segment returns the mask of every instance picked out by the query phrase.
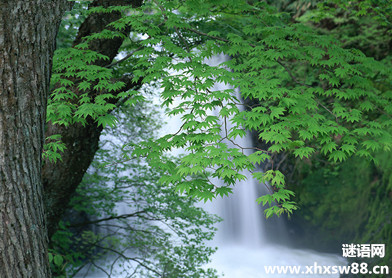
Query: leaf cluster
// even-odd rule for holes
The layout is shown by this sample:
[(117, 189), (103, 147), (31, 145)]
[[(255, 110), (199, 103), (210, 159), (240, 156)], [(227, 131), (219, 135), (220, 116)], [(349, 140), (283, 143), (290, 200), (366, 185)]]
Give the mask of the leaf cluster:
[(100, 146), (93, 163), (71, 202), (74, 214), (87, 215), (89, 220), (84, 223), (66, 222), (54, 237), (55, 251), (59, 254), (66, 254), (67, 272), (70, 277), (77, 274), (97, 271), (109, 277), (113, 275), (126, 275), (132, 277), (216, 277), (215, 270), (200, 267), (208, 262), (210, 255), (214, 252), (214, 248), (206, 246), (205, 242), (212, 239), (215, 232), (214, 224), (219, 218), (208, 214), (196, 205), (195, 200), (189, 197), (177, 194), (172, 187), (160, 185), (158, 179), (164, 174), (160, 171), (152, 168), (142, 159), (131, 159), (129, 150), (122, 142), (131, 141), (137, 144), (152, 137), (158, 128), (157, 112), (145, 105), (131, 108), (127, 106), (116, 112), (116, 116), (119, 121), (116, 127), (107, 127), (104, 131)]
[[(273, 153), (291, 152), (298, 158), (308, 158), (317, 153), (321, 153), (332, 162), (340, 162), (353, 155), (370, 158), (373, 151), (382, 150), (388, 151), (391, 147), (390, 121), (391, 107), (391, 93), (389, 89), (378, 87), (379, 82), (390, 82), (390, 70), (384, 64), (367, 57), (358, 50), (345, 48), (331, 36), (319, 33), (302, 23), (294, 23), (288, 20), (286, 15), (278, 12), (264, 3), (249, 4), (245, 1), (227, 2), (203, 2), (203, 8), (196, 9), (193, 1), (151, 1), (142, 8), (154, 12), (132, 14), (121, 20), (125, 24), (129, 24), (135, 32), (145, 33), (146, 37), (143, 41), (144, 49), (137, 52), (138, 60), (135, 67), (148, 67), (147, 71), (134, 72), (146, 82), (159, 79), (163, 88), (163, 104), (171, 108), (168, 115), (181, 115), (183, 122), (177, 133), (168, 135), (135, 149), (134, 156), (146, 156), (151, 164), (160, 167), (169, 173), (160, 182), (175, 185), (178, 190), (208, 201), (218, 195), (224, 195), (230, 192), (230, 187), (243, 178), (242, 170), (252, 171)], [(273, 209), (275, 213), (290, 212), (296, 207), (288, 199), (294, 193), (273, 183), (280, 172), (270, 169), (277, 174), (257, 173), (260, 181), (271, 184), (274, 194), (258, 200), (263, 203), (277, 202), (281, 205)], [(245, 130), (258, 133), (259, 139), (271, 144), (267, 150), (254, 149), (255, 153), (245, 154), (246, 147), (235, 144), (235, 139), (246, 134)], [(161, 154), (174, 148), (184, 148), (187, 152), (178, 167), (160, 161)], [(228, 55), (232, 58), (218, 65), (209, 65), (206, 60), (221, 53)], [(225, 185), (219, 188), (210, 181), (210, 177), (223, 180)], [(218, 90), (213, 86), (218, 82), (227, 84), (226, 89)], [(236, 96), (233, 88), (240, 88), (241, 97)], [(241, 99), (248, 99), (253, 105), (245, 105)], [(223, 33), (221, 25), (227, 25)], [(203, 39), (203, 44), (194, 44)]]
[[(161, 85), (162, 106), (169, 108), (168, 116), (181, 116), (182, 123), (177, 132), (157, 139), (129, 145), (133, 151), (130, 157), (144, 157), (150, 166), (164, 172), (159, 181), (166, 186), (173, 186), (180, 192), (205, 200), (229, 194), (237, 181), (245, 179), (244, 171), (254, 172), (253, 176), (271, 188), (271, 195), (257, 199), (263, 204), (277, 202), (266, 214), (291, 212), (297, 207), (289, 200), (293, 193), (285, 187), (281, 173), (273, 168), (264, 173), (257, 172), (258, 165), (270, 159), (273, 153), (288, 152), (302, 159), (321, 154), (334, 163), (340, 162), (353, 155), (372, 159), (372, 151), (389, 151), (391, 147), (391, 70), (386, 64), (368, 57), (356, 49), (347, 49), (333, 36), (318, 31), (304, 23), (292, 21), (286, 13), (280, 12), (265, 2), (233, 1), (224, 0), (216, 1), (166, 1), (147, 1), (139, 8), (126, 7), (92, 8), (87, 13), (121, 12), (124, 17), (110, 24), (110, 29), (94, 35), (76, 48), (62, 51), (55, 65), (54, 84), (58, 84), (48, 114), (50, 120), (63, 125), (73, 121), (84, 123), (87, 117), (100, 118), (113, 108), (106, 100), (112, 98), (110, 91), (122, 86), (118, 83), (111, 83), (112, 70), (91, 65), (94, 60), (106, 58), (86, 49), (87, 41), (121, 35), (120, 31), (129, 28), (133, 35), (127, 42), (133, 50), (124, 61), (119, 60), (118, 71), (123, 61), (128, 67), (132, 63), (132, 77), (146, 84), (157, 82)], [(244, 137), (247, 131), (256, 133), (259, 139), (270, 144), (267, 149), (251, 148), (238, 144), (238, 138)], [(179, 148), (186, 150), (180, 164), (176, 164), (164, 157), (168, 151)], [(209, 59), (221, 54), (231, 58), (217, 64), (208, 63)], [(83, 92), (104, 89), (110, 92), (93, 98)], [(77, 86), (79, 94), (68, 88)], [(224, 185), (217, 185), (216, 179), (224, 181)], [(227, 84), (224, 88), (216, 83)], [(66, 102), (55, 102), (61, 98)], [(235, 93), (239, 88), (240, 96)]]

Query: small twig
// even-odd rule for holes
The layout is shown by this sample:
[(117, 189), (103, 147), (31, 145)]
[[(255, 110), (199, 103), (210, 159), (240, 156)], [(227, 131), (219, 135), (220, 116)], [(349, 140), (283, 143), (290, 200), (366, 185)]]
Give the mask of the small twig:
[(306, 84), (298, 81), (294, 75), (292, 73), (290, 69), (291, 68), (289, 68), (279, 59), (278, 58), (277, 63), (283, 67), (295, 83), (296, 83), (303, 86), (310, 88), (312, 88), (312, 86)]
[[(170, 139), (171, 139), (180, 133), (180, 132), (183, 128), (186, 123), (185, 121), (180, 127), (178, 131), (173, 134), (167, 134), (172, 136), (171, 137)], [(192, 108), (189, 114), (192, 114), (194, 110), (194, 108)]]
[(219, 37), (213, 36), (203, 32), (197, 30), (192, 28), (184, 28), (186, 29), (193, 32), (203, 36), (206, 36), (210, 38), (225, 42), (230, 42), (229, 40)]
[(287, 156), (287, 153), (285, 153), (283, 157), (279, 162), (276, 167), (276, 170), (280, 170), (279, 169), (282, 163), (286, 160)]
[(153, 269), (145, 264), (140, 260), (138, 258), (130, 257), (127, 256), (123, 253), (119, 252), (116, 250), (112, 248), (108, 247), (105, 246), (105, 247), (97, 245), (96, 246), (103, 249), (114, 253), (123, 258), (127, 260), (131, 260), (134, 261), (143, 267), (154, 273), (160, 275), (158, 276), (163, 276), (159, 272)]
[(145, 210), (141, 210), (143, 211), (139, 211), (129, 214), (125, 214), (117, 216), (113, 216), (105, 218), (87, 222), (74, 224), (73, 225), (69, 225), (69, 227), (76, 227), (83, 226), (100, 223), (101, 222), (108, 221), (116, 219), (123, 219), (133, 217), (146, 212)]
[(227, 123), (227, 118), (225, 115), (224, 120), (225, 134), (227, 136), (224, 136), (228, 139)]
[[(288, 67), (279, 59), (278, 58), (277, 63), (280, 65), (284, 68), (289, 75), (293, 81), (299, 85), (304, 86), (308, 88), (312, 88), (313, 87), (309, 85), (302, 82), (299, 82)], [(320, 102), (316, 99), (315, 100), (316, 102), (332, 115), (336, 118), (336, 121), (338, 121), (338, 117), (330, 110)]]
[(336, 122), (338, 122), (338, 116), (337, 116), (325, 106), (320, 102), (316, 99), (314, 100), (327, 111), (332, 115), (335, 117)]
[[(133, 51), (131, 52), (123, 58), (117, 61), (113, 62), (110, 64), (104, 67), (108, 68), (113, 67), (113, 66), (118, 64), (126, 60), (132, 56), (135, 54), (133, 53), (135, 53), (143, 48), (143, 46), (141, 46), (139, 47)], [(151, 37), (146, 38), (148, 39)]]
[(105, 273), (108, 277), (111, 277), (111, 275), (103, 268), (99, 266), (93, 261), (90, 261), (92, 262), (90, 263), (98, 269)]

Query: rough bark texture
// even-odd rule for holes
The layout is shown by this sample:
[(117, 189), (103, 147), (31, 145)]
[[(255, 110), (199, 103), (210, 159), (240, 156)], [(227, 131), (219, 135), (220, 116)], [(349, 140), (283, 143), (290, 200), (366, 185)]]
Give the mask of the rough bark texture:
[[(46, 135), (60, 134), (67, 149), (62, 154), (62, 161), (59, 163), (52, 163), (46, 160), (43, 168), (42, 177), (45, 190), (45, 204), (47, 209), (47, 213), (49, 236), (53, 235), (57, 228), (57, 224), (63, 215), (71, 198), (82, 179), (84, 174), (91, 163), (98, 148), (99, 137), (102, 130), (91, 118), (85, 126), (78, 124), (71, 125), (67, 127), (48, 124)], [(83, 37), (100, 32), (106, 28), (109, 23), (119, 19), (121, 15), (117, 12), (111, 13), (93, 14), (86, 18), (80, 28), (74, 43), (75, 46), (80, 43)], [(109, 57), (109, 60), (101, 60), (94, 63), (100, 66), (107, 66), (117, 54), (120, 47), (124, 39), (119, 38), (113, 38), (115, 39), (99, 40), (90, 43), (90, 49), (96, 51)], [(98, 0), (93, 2), (90, 6), (129, 5), (129, 0)], [(130, 78), (125, 78), (126, 87), (123, 91), (139, 85), (130, 81)], [(133, 0), (131, 4), (135, 7), (141, 6), (143, 0)], [(92, 91), (91, 96), (99, 93)], [(130, 30), (124, 30), (124, 33), (128, 34)]]
[(0, 5), (0, 278), (33, 277), (41, 278), (50, 277), (50, 271), (47, 250), (47, 232), (44, 217), (43, 192), (41, 180), (41, 171), (42, 161), (41, 156), (43, 144), (46, 104), (48, 95), (52, 56), (55, 48), (55, 39), (62, 16), (65, 10), (70, 7), (70, 2), (63, 0), (52, 1), (40, 0), (23, 0), (13, 1), (1, 0)]

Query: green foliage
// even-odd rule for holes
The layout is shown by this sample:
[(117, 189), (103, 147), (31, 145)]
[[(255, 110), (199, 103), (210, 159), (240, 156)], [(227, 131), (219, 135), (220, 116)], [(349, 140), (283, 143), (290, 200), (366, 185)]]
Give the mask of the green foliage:
[(49, 255), (49, 261), (52, 272), (53, 273), (59, 273), (59, 275), (56, 275), (56, 277), (61, 278), (66, 278), (66, 276), (67, 275), (63, 274), (65, 270), (67, 264), (63, 262), (65, 261), (64, 260), (63, 256), (55, 253), (53, 253), (53, 250), (49, 250), (48, 257)]
[[(358, 158), (351, 158), (338, 166), (321, 164), (315, 160), (310, 166), (300, 162), (299, 174), (294, 178), (298, 181), (293, 189), (297, 192), (295, 199), (301, 208), (300, 212), (293, 216), (294, 222), (299, 223), (303, 230), (297, 239), (298, 245), (303, 247), (307, 243), (311, 242), (312, 247), (330, 251), (341, 249), (341, 244), (352, 242), (360, 244), (371, 243), (382, 243), (390, 247), (392, 228), (390, 221), (392, 209), (391, 196), (392, 188), (391, 153), (379, 152), (373, 155), (381, 162), (378, 166), (371, 162)], [(369, 265), (388, 265), (391, 259), (391, 253), (387, 251), (384, 258), (369, 259)]]
[[(357, 129), (364, 147), (369, 150), (373, 161), (361, 158), (349, 157), (345, 152), (360, 154), (363, 152), (347, 144), (344, 151), (334, 155), (332, 161), (326, 161), (325, 157), (327, 150), (339, 150), (339, 137), (324, 145), (320, 152), (315, 152), (310, 158), (303, 161), (290, 161), (300, 172), (292, 176), (290, 189), (297, 193), (293, 200), (297, 202), (301, 209), (294, 215), (291, 228), (297, 231), (297, 237), (293, 240), (301, 247), (315, 248), (335, 252), (340, 252), (342, 243), (354, 242), (359, 244), (370, 243), (383, 243), (387, 246), (391, 244), (391, 236), (392, 229), (390, 224), (391, 210), (391, 155), (386, 144), (381, 152), (378, 145), (382, 141), (391, 143), (389, 139), (379, 137), (374, 133), (368, 133), (368, 129)], [(294, 10), (296, 20), (311, 27), (320, 34), (330, 34), (346, 49), (359, 49), (367, 56), (375, 59), (380, 67), (391, 68), (391, 33), (390, 23), (392, 6), (390, 1), (357, 1), (334, 0), (321, 2), (318, 8), (313, 4), (318, 1), (308, 1), (311, 5), (300, 11)], [(381, 122), (377, 117), (383, 116), (388, 118), (390, 115), (377, 108), (367, 99), (358, 100), (359, 108), (369, 112), (368, 116), (371, 121), (369, 125), (378, 126)], [(389, 94), (390, 88), (390, 76), (384, 80), (380, 79), (372, 84), (380, 93)], [(387, 254), (384, 258), (369, 259), (369, 265), (388, 265), (391, 260), (391, 254)], [(297, 68), (294, 72), (302, 72), (311, 73), (307, 68)], [(294, 5), (301, 5), (303, 1), (276, 1), (280, 2), (290, 2)], [(285, 11), (293, 11), (286, 7), (279, 7)], [(348, 160), (337, 164), (343, 158)], [(373, 76), (372, 81), (376, 80), (378, 76)], [(373, 273), (372, 277), (379, 277)]]
[(338, 0), (331, 0), (327, 1), (320, 2), (318, 13), (318, 19), (327, 17), (333, 17), (338, 13), (347, 13), (341, 18), (345, 21), (344, 17), (348, 14), (356, 18), (365, 17), (370, 17), (378, 23), (382, 27), (392, 27), (392, 15), (391, 0), (370, 0), (360, 1)]
[[(145, 157), (150, 166), (165, 172), (160, 179), (163, 186), (171, 187), (203, 200), (229, 194), (233, 185), (246, 177), (240, 171), (254, 171), (256, 166), (277, 153), (288, 152), (303, 160), (321, 152), (330, 162), (341, 162), (353, 155), (372, 159), (371, 153), (378, 150), (390, 151), (391, 147), (391, 73), (387, 64), (367, 57), (360, 50), (345, 47), (332, 35), (319, 31), (305, 23), (292, 21), (287, 13), (279, 12), (265, 2), (233, 1), (163, 1), (146, 1), (141, 8), (123, 7), (92, 7), (85, 13), (121, 12), (124, 16), (101, 33), (93, 34), (77, 47), (58, 50), (54, 63), (53, 86), (54, 90), (48, 107), (48, 120), (57, 124), (86, 123), (87, 119), (92, 119), (103, 125), (114, 124), (114, 119), (107, 113), (114, 108), (112, 99), (129, 98), (133, 104), (144, 99), (135, 91), (113, 96), (112, 91), (120, 89), (124, 84), (111, 80), (115, 75), (130, 69), (134, 81), (142, 80), (144, 84), (159, 83), (162, 88), (163, 106), (170, 107), (168, 115), (181, 115), (183, 123), (176, 133), (136, 144), (129, 142), (133, 158)], [(258, 203), (279, 203), (266, 211), (266, 215), (292, 213), (296, 206), (290, 199), (293, 193), (285, 187), (281, 173), (276, 168), (264, 173), (253, 173), (258, 180), (269, 184), (272, 195), (259, 197)], [(123, 45), (129, 56), (112, 67), (103, 68), (90, 63), (107, 58), (88, 49), (88, 43), (96, 39), (124, 36), (120, 31), (128, 26), (133, 34)], [(246, 148), (236, 143), (235, 138), (245, 136), (246, 131), (255, 132), (262, 141), (270, 144), (268, 149), (253, 148), (254, 154), (245, 152)], [(164, 158), (165, 152), (181, 147), (187, 152), (178, 165)], [(208, 65), (205, 60), (222, 53), (232, 58), (218, 66)], [(359, 11), (363, 14), (374, 8), (358, 2)], [(213, 90), (215, 81), (229, 85), (228, 89)], [(224, 185), (220, 187), (210, 181), (212, 177), (224, 181)], [(235, 95), (234, 88), (240, 88), (241, 98)], [(91, 94), (92, 89), (99, 94)]]
[(44, 149), (42, 155), (43, 159), (47, 159), (51, 162), (55, 162), (58, 160), (62, 161), (61, 160), (61, 152), (63, 152), (66, 147), (64, 143), (61, 142), (61, 136), (59, 135), (54, 135), (47, 137), (45, 142)]
[[(110, 69), (91, 64), (100, 59), (106, 60), (107, 57), (96, 52), (89, 50), (83, 45), (73, 48), (57, 49), (53, 64), (52, 82), (54, 87), (48, 105), (47, 116), (47, 120), (54, 124), (65, 125), (80, 123), (84, 125), (87, 123), (87, 118), (95, 119), (100, 125), (113, 124), (113, 119), (108, 118), (108, 113), (117, 107), (110, 101), (118, 97), (110, 93), (120, 89), (124, 86), (124, 82), (112, 82), (113, 75)], [(92, 89), (95, 93), (91, 94)]]
[[(177, 132), (136, 148), (134, 155), (146, 155), (150, 164), (167, 169), (169, 178), (164, 178), (163, 182), (172, 184), (191, 195), (206, 200), (218, 194), (217, 187), (210, 183), (209, 176), (223, 180), (228, 187), (243, 179), (240, 170), (253, 170), (256, 162), (243, 152), (243, 146), (230, 147), (231, 143), (246, 130), (257, 132), (260, 139), (271, 144), (268, 150), (255, 150), (269, 155), (276, 152), (292, 152), (296, 157), (307, 158), (320, 150), (330, 161), (339, 162), (354, 154), (364, 157), (371, 157), (371, 151), (382, 149), (389, 150), (391, 146), (391, 134), (387, 131), (391, 124), (390, 90), (379, 89), (375, 84), (390, 82), (390, 73), (387, 67), (353, 49), (345, 49), (331, 36), (318, 34), (315, 30), (300, 23), (291, 23), (284, 14), (278, 13), (264, 3), (247, 4), (244, 0), (228, 4), (224, 2), (204, 2), (195, 9), (193, 1), (172, 2), (152, 1), (141, 8), (155, 11), (146, 15), (142, 13), (133, 13), (120, 20), (117, 27), (128, 23), (135, 32), (145, 33), (147, 37), (142, 43), (144, 48), (137, 52), (138, 60), (135, 67), (148, 67), (148, 71), (134, 71), (135, 75), (147, 82), (160, 79), (163, 89), (164, 106), (174, 105), (168, 115), (181, 114), (184, 123)], [(278, 201), (282, 207), (272, 209), (275, 213), (292, 212), (293, 204), (288, 202), (292, 192), (284, 188), (282, 183), (275, 187), (276, 176), (263, 173), (262, 181), (270, 183), (279, 194), (272, 194), (272, 201)], [(179, 166), (175, 168), (160, 161), (160, 154), (172, 148), (185, 148), (188, 152)], [(216, 80), (241, 89), (242, 98), (251, 100), (255, 104), (242, 111), (237, 107), (241, 100), (236, 98), (232, 89), (213, 91), (212, 86)], [(219, 66), (208, 66), (204, 60), (222, 52), (233, 58)], [(264, 203), (271, 201), (271, 197), (263, 196), (258, 201)], [(234, 128), (227, 130), (227, 121), (234, 123)], [(221, 125), (226, 131), (224, 135), (219, 134)], [(229, 32), (222, 32), (223, 27), (230, 28)], [(205, 173), (205, 169), (212, 169), (211, 174)], [(305, 76), (297, 68), (306, 70)]]
[[(124, 274), (134, 277), (216, 277), (215, 270), (202, 268), (208, 261), (215, 249), (204, 245), (206, 241), (211, 240), (215, 232), (214, 224), (219, 218), (208, 214), (195, 205), (195, 199), (175, 193), (174, 188), (159, 184), (158, 180), (164, 173), (148, 166), (144, 159), (130, 159), (130, 150), (122, 142), (131, 141), (138, 144), (145, 140), (151, 140), (159, 126), (158, 113), (145, 104), (131, 108), (127, 106), (119, 110), (115, 115), (118, 120), (116, 128), (107, 127), (102, 136), (100, 147), (90, 168), (71, 203), (73, 210), (72, 215), (87, 215), (89, 220), (68, 222), (64, 222), (52, 239), (56, 254), (67, 254), (65, 258), (67, 274), (71, 277), (77, 273), (94, 270), (106, 276)], [(167, 157), (166, 160), (174, 165), (175, 161)]]
[(57, 40), (56, 45), (57, 49), (71, 47), (77, 34), (79, 28), (81, 24), (85, 19), (85, 10), (86, 12), (88, 2), (84, 1), (74, 1), (72, 10), (67, 12), (64, 16), (58, 31)]
[(339, 40), (345, 48), (355, 48), (359, 49), (368, 56), (373, 57), (380, 61), (390, 54), (391, 46), (392, 6), (390, 1), (358, 1), (332, 0), (330, 1), (320, 1), (317, 9), (309, 9), (297, 19), (300, 21), (306, 23), (312, 22), (319, 32), (328, 33), (339, 39)]

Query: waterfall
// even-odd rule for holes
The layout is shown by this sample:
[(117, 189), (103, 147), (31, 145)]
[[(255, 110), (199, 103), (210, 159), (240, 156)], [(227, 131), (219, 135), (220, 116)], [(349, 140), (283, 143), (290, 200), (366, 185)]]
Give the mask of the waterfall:
[[(221, 244), (225, 244), (229, 242), (237, 245), (254, 246), (259, 247), (265, 243), (266, 237), (260, 212), (261, 207), (256, 202), (257, 191), (266, 191), (266, 186), (261, 186), (253, 179), (249, 171), (244, 171), (240, 174), (246, 175), (246, 180), (237, 182), (233, 190), (233, 194), (223, 198), (217, 197), (213, 202), (209, 202), (203, 206), (207, 211), (220, 216), (225, 220), (218, 225), (218, 230), (215, 241)], [(218, 66), (229, 59), (227, 55), (217, 55), (206, 61), (209, 66)], [(253, 144), (249, 133), (246, 137), (236, 137), (236, 143), (244, 148), (251, 148)], [(215, 83), (211, 91), (219, 91), (231, 88), (223, 83)], [(228, 131), (233, 127), (230, 121), (226, 121)], [(214, 182), (219, 186), (223, 185), (222, 181), (215, 179)], [(231, 142), (227, 142), (229, 148), (236, 148)], [(236, 89), (237, 98), (241, 100), (240, 92)], [(252, 150), (244, 150), (244, 153), (250, 154)], [(218, 110), (213, 113), (218, 116)]]
[[(267, 225), (275, 225), (270, 230), (276, 229), (274, 235), (275, 241), (286, 242), (284, 224), (278, 221), (266, 220), (263, 214), (262, 206), (257, 204), (256, 200), (261, 194), (266, 193), (266, 186), (253, 179), (250, 173), (243, 172), (247, 179), (236, 184), (232, 194), (228, 197), (218, 197), (212, 201), (199, 204), (206, 210), (223, 218), (223, 222), (217, 224), (218, 231), (214, 241), (209, 244), (218, 247), (218, 251), (213, 255), (211, 263), (207, 267), (217, 268), (219, 274), (224, 273), (225, 278), (234, 278), (301, 277), (297, 274), (280, 274), (273, 275), (265, 273), (264, 266), (301, 266), (304, 270), (306, 266), (312, 266), (316, 263), (321, 266), (326, 265), (332, 266), (337, 265), (345, 265), (346, 263), (343, 259), (336, 255), (320, 253), (314, 251), (293, 249), (284, 244), (280, 245), (271, 243), (266, 230)], [(181, 125), (181, 115), (163, 119), (167, 124), (163, 126), (160, 135), (175, 133)], [(218, 55), (205, 62), (212, 66), (217, 66), (226, 61), (229, 57), (222, 55)], [(252, 147), (253, 142), (249, 134), (243, 138), (237, 138), (236, 143), (244, 147)], [(213, 90), (223, 90), (228, 88), (225, 84), (215, 83)], [(314, 277), (340, 277), (336, 275), (310, 275)], [(184, 152), (181, 150), (172, 150), (173, 155)], [(153, 101), (159, 105), (162, 101), (157, 98)], [(120, 209), (125, 208), (118, 203)], [(102, 277), (90, 275), (87, 277)], [(215, 180), (218, 185), (221, 181)]]
[[(287, 242), (287, 238), (284, 231), (276, 230), (284, 228), (284, 224), (278, 220), (278, 222), (264, 219), (262, 206), (257, 204), (256, 199), (262, 194), (267, 194), (267, 190), (265, 185), (255, 180), (248, 171), (247, 173), (242, 173), (248, 178), (236, 184), (232, 195), (224, 198), (218, 198), (202, 206), (208, 211), (218, 215), (223, 218), (223, 222), (218, 225), (218, 232), (214, 242), (218, 247), (217, 253), (213, 256), (211, 264), (208, 266), (215, 268), (227, 278), (298, 277), (298, 273), (292, 276), (288, 274), (280, 275), (265, 274), (264, 266), (302, 266), (305, 270), (305, 266), (320, 265), (345, 265), (345, 261), (341, 258), (335, 255), (318, 253), (314, 251), (293, 249), (285, 245), (277, 245), (269, 242), (269, 238), (266, 232), (266, 225), (274, 225), (275, 232), (275, 241), (282, 242)], [(223, 55), (218, 55), (205, 62), (212, 66), (218, 66), (223, 62), (227, 61), (228, 57)], [(249, 133), (243, 138), (237, 137), (236, 143), (244, 147), (252, 147), (253, 143)], [(215, 83), (213, 90), (221, 90), (228, 89), (227, 85), (219, 83)], [(312, 277), (339, 277), (339, 274), (332, 275), (312, 275)], [(239, 100), (241, 95), (237, 92)], [(220, 181), (216, 180), (219, 186)]]

